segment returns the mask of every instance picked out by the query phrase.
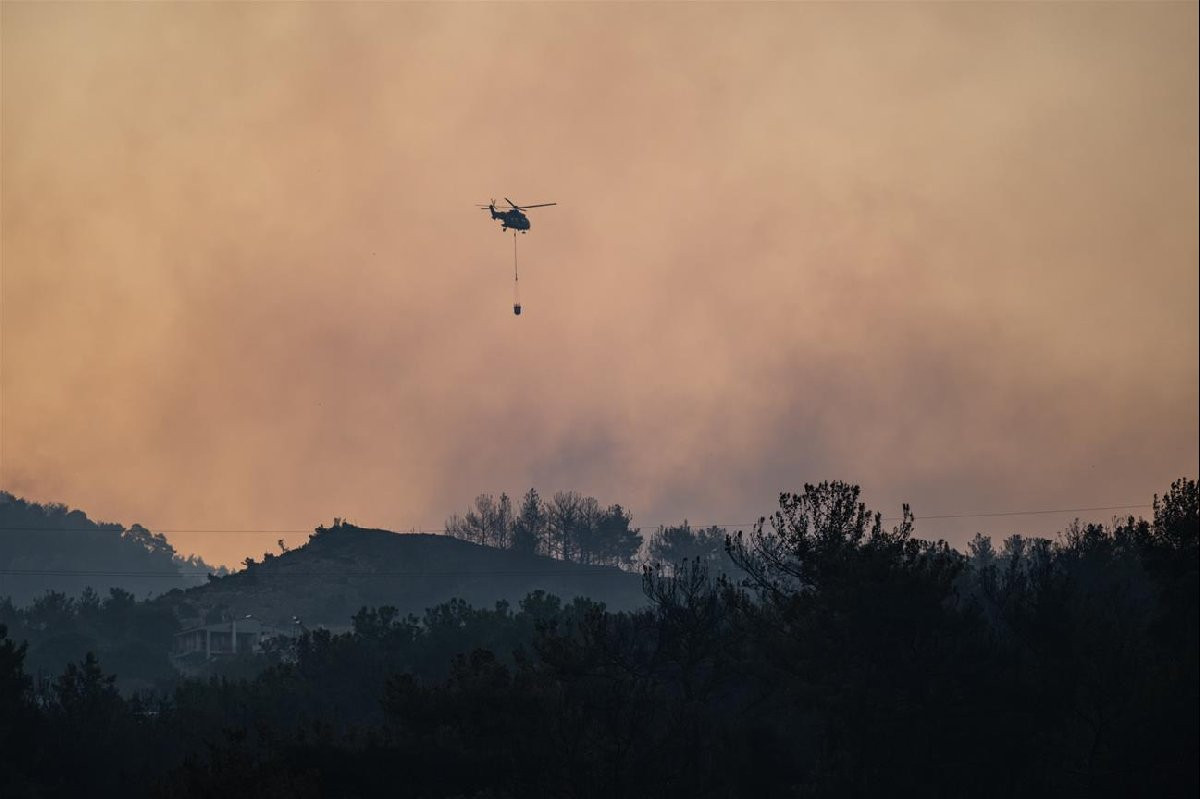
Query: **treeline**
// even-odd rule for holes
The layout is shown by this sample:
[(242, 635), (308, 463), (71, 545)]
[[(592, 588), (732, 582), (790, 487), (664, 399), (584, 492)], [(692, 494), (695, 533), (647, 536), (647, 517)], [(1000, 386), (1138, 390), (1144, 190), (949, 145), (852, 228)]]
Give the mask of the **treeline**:
[(686, 562), (690, 565), (701, 564), (714, 576), (726, 575), (740, 578), (741, 570), (731, 557), (726, 544), (729, 532), (726, 528), (718, 526), (694, 528), (685, 520), (682, 524), (670, 526), (660, 526), (649, 539), (646, 554), (647, 566), (671, 574)]
[(77, 598), (57, 591), (48, 591), (23, 607), (16, 606), (10, 598), (0, 597), (0, 625), (7, 628), (9, 638), (26, 644), (25, 669), (40, 683), (61, 672), (67, 663), (83, 660), (89, 652), (95, 655), (118, 677), (117, 685), (127, 694), (146, 690), (170, 691), (179, 677), (169, 658), (178, 623), (170, 607), (161, 603), (137, 600), (132, 593), (112, 587), (104, 598), (91, 588), (85, 588)]
[(999, 549), (980, 536), (966, 553), (914, 537), (911, 515), (889, 529), (859, 501), (858, 487), (831, 482), (781, 496), (779, 511), (752, 532), (730, 539), (727, 552), (745, 576), (715, 579), (702, 558), (669, 572), (645, 568), (646, 609), (616, 614), (585, 600), (566, 605), (539, 593), (513, 608), (476, 609), (450, 602), (417, 619), (383, 608), (359, 612), (350, 635), (308, 634), (291, 649), (270, 652), (268, 668), (252, 680), (187, 681), (156, 702), (122, 700), (93, 659), (71, 667), (35, 700), (21, 647), (0, 639), (0, 795), (73, 795), (117, 790), (154, 795), (366, 796), (401, 791), (412, 797), (812, 796), (891, 795), (982, 796), (1195, 796), (1198, 791), (1198, 550), (1200, 507), (1196, 483), (1186, 479), (1155, 500), (1153, 519), (1072, 527), (1055, 542), (1011, 537)]
[(595, 498), (572, 491), (559, 491), (547, 502), (532, 487), (514, 508), (511, 499), (504, 493), (497, 500), (493, 495), (483, 494), (477, 497), (473, 507), (462, 516), (453, 515), (445, 523), (445, 534), (482, 545), (551, 557), (580, 564), (626, 566), (633, 563), (642, 545), (640, 530), (631, 528), (632, 515), (619, 504), (604, 506)]
[(619, 504), (604, 506), (596, 498), (571, 491), (558, 491), (547, 502), (532, 487), (515, 506), (507, 495), (480, 494), (464, 515), (453, 514), (445, 523), (445, 534), (481, 545), (552, 557), (581, 564), (610, 565), (627, 568), (637, 565), (657, 566), (670, 571), (685, 560), (704, 562), (715, 575), (735, 571), (737, 567), (728, 557), (725, 544), (728, 532), (724, 527), (693, 528), (685, 519), (680, 525), (659, 526), (646, 541), (638, 528), (632, 527), (632, 514)]
[(83, 512), (58, 503), (42, 504), (27, 501), (0, 490), (0, 597), (7, 597), (19, 604), (28, 603), (48, 590), (77, 595), (89, 587), (104, 594), (115, 587), (143, 596), (203, 583), (207, 572), (224, 573), (225, 569), (215, 569), (198, 557), (180, 555), (163, 535), (136, 524), (127, 528), (118, 524), (94, 522)]

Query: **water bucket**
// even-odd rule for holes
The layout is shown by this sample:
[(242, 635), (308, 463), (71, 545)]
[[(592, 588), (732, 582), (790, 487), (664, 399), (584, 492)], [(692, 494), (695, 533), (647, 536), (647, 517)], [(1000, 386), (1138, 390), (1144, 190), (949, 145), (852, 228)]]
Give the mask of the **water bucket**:
[(514, 315), (521, 315), (521, 305), (518, 303), (514, 303), (513, 309)]

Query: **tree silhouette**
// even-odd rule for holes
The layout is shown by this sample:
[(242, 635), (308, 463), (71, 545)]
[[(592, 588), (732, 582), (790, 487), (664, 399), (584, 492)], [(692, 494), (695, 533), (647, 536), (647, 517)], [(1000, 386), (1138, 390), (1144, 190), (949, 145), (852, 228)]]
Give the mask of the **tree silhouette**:
[[(727, 554), (746, 570), (720, 577), (713, 567), (711, 531), (698, 556), (643, 569), (647, 606), (617, 613), (584, 598), (566, 602), (539, 590), (513, 606), (444, 602), (417, 617), (386, 606), (360, 608), (348, 633), (314, 630), (215, 679), (180, 679), (168, 698), (122, 697), (90, 652), (34, 691), (23, 669), (40, 640), (26, 647), (5, 636), (51, 624), (105, 644), (156, 623), (146, 603), (120, 592), (49, 595), (25, 609), (0, 601), (0, 794), (9, 795), (131, 794), (197, 796), (256, 791), (266, 795), (356, 796), (394, 793), (401, 774), (405, 793), (421, 797), (608, 796), (686, 797), (899, 795), (982, 796), (1188, 796), (1197, 794), (1196, 542), (1200, 516), (1194, 484), (1181, 480), (1155, 506), (1154, 518), (1071, 525), (1053, 540), (1010, 535), (999, 548), (977, 535), (964, 554), (917, 536), (907, 507), (899, 524), (887, 529), (849, 483), (820, 483), (780, 497), (779, 510), (746, 535), (727, 537)], [(548, 536), (558, 555), (593, 564), (621, 561), (637, 534), (624, 508), (565, 493), (547, 506), (530, 490), (512, 516), (510, 548)], [(651, 553), (681, 553), (701, 537), (685, 526), (652, 537)]]
[(523, 497), (514, 522), (512, 540), (512, 549), (525, 554), (535, 554), (543, 547), (546, 536), (547, 514), (539, 495), (533, 487)]
[(648, 553), (652, 562), (660, 564), (668, 571), (684, 561), (705, 563), (713, 574), (731, 573), (735, 567), (727, 552), (725, 544), (729, 534), (725, 528), (714, 526), (695, 529), (685, 520), (681, 525), (660, 526), (651, 537), (648, 546)]

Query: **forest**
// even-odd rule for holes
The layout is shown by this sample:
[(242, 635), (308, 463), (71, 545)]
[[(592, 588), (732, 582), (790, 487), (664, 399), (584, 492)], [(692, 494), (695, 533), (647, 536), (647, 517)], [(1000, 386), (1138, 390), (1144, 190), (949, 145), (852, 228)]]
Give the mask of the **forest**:
[(129, 526), (93, 521), (81, 510), (73, 510), (60, 503), (42, 504), (25, 500), (0, 490), (0, 599), (6, 597), (21, 605), (42, 596), (48, 589), (74, 596), (89, 588), (103, 595), (114, 587), (140, 598), (203, 583), (207, 573), (224, 575), (228, 569), (212, 566), (197, 556), (179, 554), (162, 533), (154, 533), (138, 523)]
[[(416, 616), (387, 607), (363, 607), (345, 635), (316, 629), (266, 650), (227, 672), (134, 693), (118, 691), (120, 648), (85, 656), (54, 675), (30, 674), (28, 635), (0, 626), (0, 795), (307, 796), (519, 797), (932, 795), (937, 796), (1196, 796), (1198, 785), (1198, 543), (1200, 504), (1196, 481), (1182, 478), (1154, 500), (1152, 517), (1072, 525), (1055, 540), (1010, 537), (998, 545), (978, 535), (964, 552), (917, 537), (910, 512), (890, 528), (864, 505), (857, 486), (831, 481), (780, 495), (778, 510), (744, 535), (680, 527), (655, 532), (642, 574), (645, 607), (616, 613), (597, 603), (533, 592), (518, 603), (479, 607), (452, 600)], [(77, 625), (127, 624), (138, 603), (112, 592), (57, 605)], [(458, 522), (463, 536), (504, 530), (490, 545), (519, 546), (516, 531), (582, 528), (519, 525), (520, 507), (498, 526), (483, 513), (507, 503), (486, 500)], [(629, 562), (623, 551), (543, 532), (524, 540), (579, 560)], [(594, 529), (630, 529), (625, 510), (596, 506)], [(9, 604), (0, 625), (30, 625), (26, 611)]]

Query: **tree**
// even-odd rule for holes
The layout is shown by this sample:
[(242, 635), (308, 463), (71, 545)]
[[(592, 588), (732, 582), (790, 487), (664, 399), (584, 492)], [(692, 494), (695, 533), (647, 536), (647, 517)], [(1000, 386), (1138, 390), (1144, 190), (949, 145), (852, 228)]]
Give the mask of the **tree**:
[(116, 675), (105, 675), (94, 653), (88, 652), (79, 664), (69, 663), (64, 672), (55, 681), (53, 687), (53, 699), (58, 709), (67, 717), (86, 722), (101, 722), (113, 716), (123, 703), (115, 686)]
[[(6, 720), (10, 713), (15, 713), (16, 709), (28, 701), (28, 693), (31, 687), (31, 680), (24, 672), (24, 663), (27, 645), (24, 641), (19, 645), (7, 637), (8, 631), (6, 625), (0, 624), (0, 720)], [(0, 737), (0, 743), (5, 739)]]
[(501, 548), (510, 548), (512, 541), (514, 520), (511, 501), (506, 493), (502, 493), (494, 516), (490, 520), (491, 545)]
[(583, 520), (583, 499), (576, 491), (557, 491), (547, 509), (547, 537), (549, 553), (563, 560), (570, 561), (578, 558), (579, 529)]
[(817, 794), (841, 795), (870, 792), (868, 786), (888, 783), (896, 793), (914, 793), (922, 788), (948, 794), (958, 775), (941, 766), (939, 758), (965, 759), (964, 752), (987, 740), (974, 737), (976, 709), (965, 701), (960, 662), (970, 662), (981, 637), (974, 634), (973, 618), (962, 614), (951, 600), (964, 559), (942, 542), (922, 542), (911, 537), (913, 517), (906, 505), (899, 525), (889, 530), (859, 501), (860, 487), (840, 482), (805, 486), (802, 494), (783, 493), (769, 532), (761, 520), (749, 537), (740, 534), (730, 541), (730, 556), (746, 573), (759, 601), (731, 586), (729, 599), (738, 602), (744, 625), (755, 631), (755, 661), (763, 661), (764, 682), (789, 687), (780, 698), (798, 697), (791, 711), (819, 719), (826, 746)]
[(617, 503), (605, 509), (599, 516), (597, 523), (597, 536), (600, 561), (620, 566), (627, 566), (632, 563), (642, 544), (642, 537), (639, 530), (631, 527), (632, 515)]
[(481, 494), (476, 497), (473, 509), (468, 510), (464, 517), (453, 515), (446, 523), (446, 534), (482, 545), (503, 548), (509, 547), (512, 537), (513, 514), (510, 500), (507, 495), (502, 493), (498, 502), (491, 494)]
[(520, 508), (514, 521), (511, 545), (514, 550), (527, 554), (535, 554), (544, 544), (547, 522), (547, 512), (536, 490), (532, 487), (523, 497)]
[(581, 498), (579, 508), (579, 518), (574, 530), (574, 544), (572, 548), (576, 554), (575, 561), (584, 564), (592, 564), (602, 560), (604, 545), (602, 538), (602, 524), (603, 510), (596, 498), (590, 496)]
[(1153, 534), (1156, 541), (1168, 548), (1183, 554), (1190, 554), (1194, 563), (1200, 529), (1200, 490), (1195, 480), (1182, 478), (1173, 482), (1169, 490), (1161, 499), (1156, 495), (1153, 501), (1154, 520), (1153, 525)]
[(24, 662), (27, 645), (23, 642), (19, 646), (7, 637), (7, 627), (0, 623), (0, 794), (17, 796), (24, 792), (21, 787), (23, 773), (27, 772), (33, 748), (30, 743), (37, 737), (35, 709), (31, 700), (31, 680), (24, 670)]
[(727, 554), (725, 543), (728, 535), (724, 527), (711, 526), (707, 528), (693, 529), (685, 518), (683, 524), (667, 527), (660, 526), (651, 537), (648, 548), (651, 561), (659, 564), (671, 572), (684, 561), (704, 563), (715, 573), (732, 571), (733, 565)]
[(859, 499), (860, 487), (835, 480), (817, 485), (805, 484), (802, 494), (782, 493), (779, 499), (780, 509), (771, 518), (772, 531), (765, 528), (766, 519), (761, 519), (747, 538), (740, 531), (730, 543), (729, 554), (737, 565), (747, 572), (760, 590), (776, 594), (817, 590), (827, 580), (843, 571), (843, 562), (868, 545), (873, 548), (907, 541), (911, 535), (912, 515), (905, 505), (902, 524), (889, 533), (883, 530), (880, 514), (871, 514)]

